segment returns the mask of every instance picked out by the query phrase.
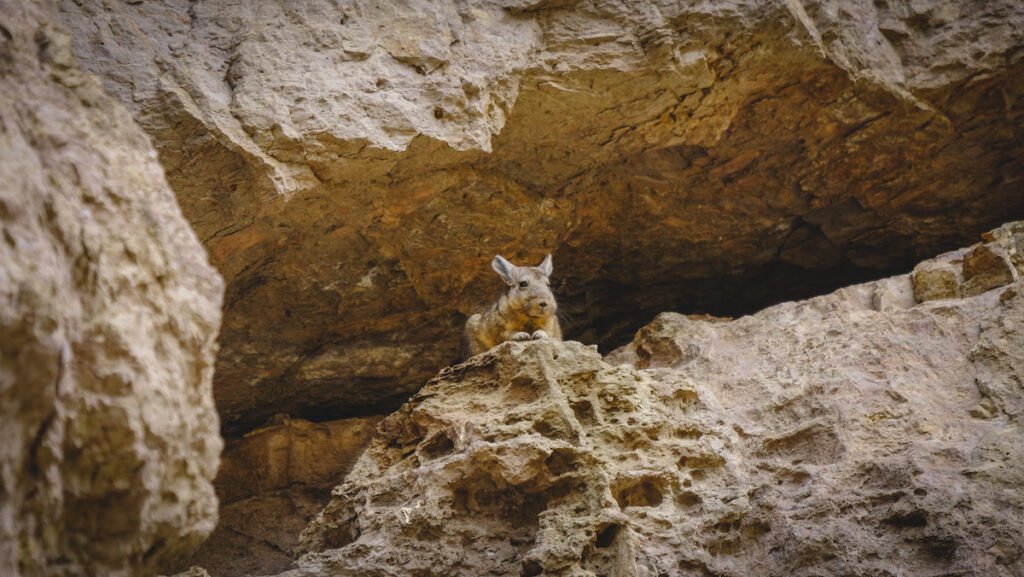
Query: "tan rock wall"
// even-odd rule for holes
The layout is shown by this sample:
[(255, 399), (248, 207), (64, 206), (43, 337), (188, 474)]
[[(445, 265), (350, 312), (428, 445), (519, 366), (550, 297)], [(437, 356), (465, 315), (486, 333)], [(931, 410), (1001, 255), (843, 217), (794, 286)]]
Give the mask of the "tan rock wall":
[(0, 576), (144, 575), (194, 549), (214, 527), (218, 512), (211, 482), (217, 470), (221, 441), (212, 395), (212, 377), (223, 285), (177, 205), (149, 140), (127, 112), (72, 60), (69, 37), (55, 25), (56, 7), (47, 1), (0, 1)]

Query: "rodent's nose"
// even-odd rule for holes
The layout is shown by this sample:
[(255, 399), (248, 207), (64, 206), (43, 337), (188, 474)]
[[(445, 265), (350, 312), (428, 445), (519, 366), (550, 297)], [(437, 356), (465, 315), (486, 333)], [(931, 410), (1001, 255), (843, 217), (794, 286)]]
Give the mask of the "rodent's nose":
[(539, 305), (542, 309), (547, 307), (548, 305), (548, 303), (543, 301), (539, 303)]

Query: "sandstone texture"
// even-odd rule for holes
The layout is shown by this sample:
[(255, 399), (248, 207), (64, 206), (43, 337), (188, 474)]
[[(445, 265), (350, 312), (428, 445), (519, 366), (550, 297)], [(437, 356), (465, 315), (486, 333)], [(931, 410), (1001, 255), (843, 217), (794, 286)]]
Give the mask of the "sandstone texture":
[(148, 574), (196, 548), (216, 524), (217, 504), (212, 485), (222, 444), (212, 391), (216, 333), (220, 325), (223, 283), (182, 215), (149, 140), (126, 109), (105, 93), (99, 82), (74, 64), (68, 36), (55, 26), (56, 6), (43, 1), (1, 0), (0, 5), (0, 575), (7, 577), (64, 576), (126, 576)]
[(1018, 280), (1024, 271), (1024, 222), (1012, 222), (984, 235), (985, 243), (942, 255), (918, 265), (911, 274), (914, 296), (918, 302), (963, 296), (973, 296)]
[[(638, 332), (632, 343), (602, 359), (593, 346), (549, 340), (507, 343), (442, 372), (379, 428), (379, 433), (302, 540), (309, 553), (285, 577), (354, 576), (666, 576), (835, 575), (912, 576), (963, 575), (1010, 576), (1024, 573), (1024, 447), (1021, 423), (1024, 404), (1024, 282), (1016, 279), (977, 295), (917, 303), (909, 274), (850, 287), (807, 301), (782, 304), (735, 320), (663, 314)], [(967, 250), (1021, 245), (1024, 230), (1016, 224), (994, 232), (988, 242)]]
[(369, 442), (381, 417), (370, 417), (319, 423), (288, 419), (248, 433), (241, 439), (227, 440), (215, 486), (220, 504), (220, 518), (217, 528), (183, 567), (197, 564), (217, 577), (278, 573), (290, 567), (299, 555), (299, 534), (329, 501), (331, 489), (345, 477)]
[(526, 0), (398, 1), (318, 0), (108, 2), (100, 0), (62, 0), (62, 21), (74, 31), (74, 51), (151, 134), (183, 210), (228, 283), (214, 393), (229, 433), (248, 431), (278, 411), (316, 420), (393, 410), (443, 365), (456, 360), (461, 323), (500, 287), (487, 265), (494, 254), (529, 262), (554, 252), (554, 289), (569, 317), (567, 334), (611, 350), (662, 310), (736, 315), (776, 302), (907, 269), (922, 259), (973, 241), (980, 232), (1024, 214), (1022, 144), (1024, 4), (1015, 0), (937, 1), (881, 0), (763, 0), (697, 1)]

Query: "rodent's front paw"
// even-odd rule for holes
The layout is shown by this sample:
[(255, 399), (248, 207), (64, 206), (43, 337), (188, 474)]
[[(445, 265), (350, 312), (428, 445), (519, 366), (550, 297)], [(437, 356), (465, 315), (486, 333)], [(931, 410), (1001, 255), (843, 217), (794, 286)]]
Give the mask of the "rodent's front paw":
[(536, 340), (549, 338), (549, 335), (543, 330), (536, 330), (532, 335), (532, 339)]
[(525, 332), (520, 331), (512, 334), (511, 336), (511, 340), (516, 341), (523, 341), (531, 339), (531, 335)]

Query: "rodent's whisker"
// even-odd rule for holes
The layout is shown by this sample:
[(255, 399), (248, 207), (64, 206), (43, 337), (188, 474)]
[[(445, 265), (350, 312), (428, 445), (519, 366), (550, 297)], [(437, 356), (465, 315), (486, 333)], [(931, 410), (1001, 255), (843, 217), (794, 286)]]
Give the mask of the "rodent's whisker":
[(564, 309), (560, 308), (556, 311), (556, 315), (559, 320), (570, 326), (575, 326), (575, 323), (570, 315)]

